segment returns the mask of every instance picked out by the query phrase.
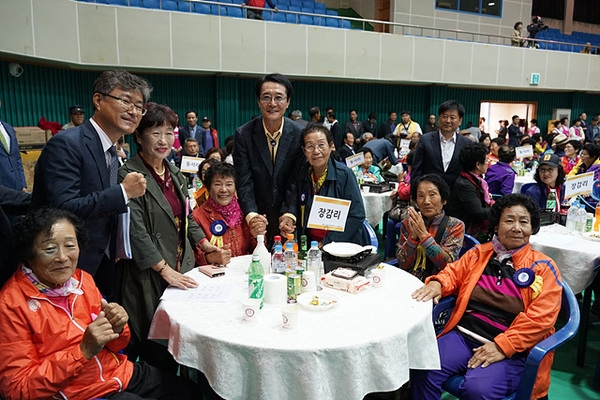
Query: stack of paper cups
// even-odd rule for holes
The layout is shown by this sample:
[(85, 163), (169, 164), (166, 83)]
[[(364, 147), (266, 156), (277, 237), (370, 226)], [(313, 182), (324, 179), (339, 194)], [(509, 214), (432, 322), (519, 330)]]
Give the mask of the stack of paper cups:
[(302, 292), (309, 292), (316, 291), (317, 289), (316, 284), (315, 273), (312, 271), (305, 271), (302, 275)]
[(287, 302), (287, 281), (285, 275), (275, 274), (270, 274), (265, 276), (264, 281), (264, 299), (265, 303), (274, 304), (282, 304)]

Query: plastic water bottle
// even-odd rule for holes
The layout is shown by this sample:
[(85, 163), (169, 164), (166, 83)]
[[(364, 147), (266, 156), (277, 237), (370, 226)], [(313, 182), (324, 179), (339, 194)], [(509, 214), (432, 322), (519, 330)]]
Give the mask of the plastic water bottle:
[(356, 178), (357, 176), (357, 181), (359, 185), (363, 183), (364, 179), (364, 174), (363, 176), (362, 168), (359, 167), (358, 174), (357, 172)]
[(274, 241), (271, 253), (273, 255), (275, 252), (275, 246), (279, 245), (282, 246), (282, 250), (283, 248), (282, 240), (281, 236), (277, 235), (275, 236), (274, 237)]
[(306, 235), (302, 235), (300, 239), (300, 245), (298, 253), (298, 266), (306, 270), (307, 264), (306, 262), (307, 258), (307, 237)]
[(272, 269), (274, 273), (284, 274), (286, 270), (286, 263), (281, 243), (274, 246), (274, 250), (272, 256)]
[(576, 199), (568, 210), (566, 225), (566, 228), (571, 231), (575, 231), (576, 227), (577, 212), (579, 209), (579, 203)]
[(318, 241), (312, 241), (311, 246), (307, 253), (307, 271), (311, 271), (314, 273), (316, 281), (318, 287), (320, 287), (322, 272), (323, 274), (322, 256), (321, 251), (318, 247)]
[(576, 220), (576, 223), (575, 230), (579, 232), (584, 232), (585, 230), (585, 226), (587, 218), (587, 213), (585, 209), (585, 205), (584, 204), (580, 204), (579, 209), (577, 210), (575, 222)]
[(270, 273), (271, 269), (271, 253), (267, 249), (264, 243), (264, 235), (257, 235), (257, 245), (252, 254), (258, 254), (260, 258), (260, 262), (262, 265), (265, 273)]
[(298, 245), (294, 238), (294, 235), (292, 234), (287, 234), (287, 239), (285, 243), (285, 247), (287, 250), (287, 243), (292, 243), (293, 245), (293, 249), (297, 254), (298, 252)]
[(286, 266), (286, 273), (290, 273), (294, 272), (297, 268), (298, 264), (297, 259), (297, 254), (294, 250), (293, 247), (293, 243), (289, 242), (286, 242), (286, 249), (284, 255), (285, 262)]
[(260, 262), (260, 256), (257, 254), (253, 254), (252, 258), (252, 262), (248, 269), (248, 290), (249, 298), (260, 299), (261, 303), (260, 307), (262, 308), (263, 304), (264, 294), (264, 272), (263, 267)]

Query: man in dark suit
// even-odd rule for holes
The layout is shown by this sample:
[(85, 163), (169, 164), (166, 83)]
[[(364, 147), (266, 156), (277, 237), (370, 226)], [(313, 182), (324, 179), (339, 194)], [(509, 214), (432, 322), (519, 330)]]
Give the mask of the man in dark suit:
[(93, 84), (94, 115), (78, 127), (62, 131), (50, 139), (42, 151), (36, 166), (32, 207), (37, 208), (46, 205), (65, 209), (73, 213), (83, 220), (90, 238), (90, 245), (80, 253), (78, 266), (93, 275), (100, 290), (110, 298), (113, 293), (116, 251), (117, 215), (127, 211), (127, 201), (145, 194), (146, 184), (144, 176), (138, 173), (129, 173), (121, 184), (117, 184), (118, 159), (116, 153), (116, 143), (121, 136), (134, 133), (145, 111), (144, 107), (152, 89), (148, 82), (123, 70), (104, 71)]
[(418, 178), (426, 174), (437, 174), (442, 176), (451, 188), (462, 170), (459, 160), (459, 153), (462, 148), (472, 143), (471, 141), (463, 136), (458, 134), (457, 131), (462, 121), (465, 111), (463, 106), (455, 100), (448, 100), (440, 105), (438, 109), (438, 119), (439, 131), (429, 132), (421, 137), (415, 151), (411, 174), (411, 184)]
[(27, 187), (18, 142), (15, 133), (14, 128), (5, 122), (0, 121), (0, 185), (16, 190), (21, 191)]
[(354, 147), (353, 149), (354, 140), (354, 136), (351, 132), (347, 132), (345, 135), (344, 139), (344, 143), (341, 147), (338, 152), (340, 157), (345, 164), (345, 159), (350, 156), (355, 154)]
[(31, 194), (0, 185), (0, 289), (4, 284), (16, 270), (18, 263), (17, 255), (14, 249), (12, 230), (12, 225), (17, 216), (26, 214), (31, 202)]
[(237, 174), (237, 188), (240, 205), (251, 228), (260, 231), (266, 230), (268, 242), (272, 242), (274, 236), (280, 234), (280, 217), (285, 214), (295, 221), (295, 216), (283, 209), (283, 203), (286, 196), (296, 196), (293, 177), (304, 158), (301, 151), (300, 126), (284, 116), (289, 106), (293, 91), (290, 81), (282, 74), (270, 74), (258, 79), (255, 89), (258, 104), (262, 115), (237, 128), (235, 133), (233, 159)]
[(355, 149), (361, 147), (361, 140), (362, 136), (365, 132), (363, 123), (358, 120), (358, 115), (356, 110), (352, 109), (349, 114), (350, 117), (350, 121), (346, 122), (344, 133), (350, 132), (354, 134), (355, 140)]
[(397, 113), (394, 111), (390, 111), (388, 114), (388, 120), (382, 123), (380, 127), (379, 132), (377, 136), (379, 138), (383, 138), (395, 132), (397, 124), (396, 119), (397, 121)]
[(203, 158), (207, 150), (206, 145), (206, 130), (201, 127), (197, 125), (198, 120), (197, 111), (191, 110), (186, 113), (187, 126), (182, 126), (179, 130), (179, 139), (181, 144), (185, 143), (186, 139), (190, 138), (194, 138), (198, 141), (199, 151), (198, 156)]

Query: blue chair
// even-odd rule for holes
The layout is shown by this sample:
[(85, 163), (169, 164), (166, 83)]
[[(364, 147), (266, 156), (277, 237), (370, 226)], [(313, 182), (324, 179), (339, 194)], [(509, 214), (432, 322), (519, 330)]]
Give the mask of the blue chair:
[(327, 15), (338, 16), (338, 12), (334, 10), (326, 10), (326, 13)]
[(143, 7), (142, 0), (127, 0), (130, 7)]
[(160, 4), (159, 0), (143, 0), (142, 4), (144, 8), (159, 9), (160, 9)]
[(364, 219), (363, 224), (363, 225), (368, 235), (370, 240), (370, 244), (375, 247), (378, 248), (378, 240), (376, 234), (374, 230), (369, 223), (365, 220)]
[(319, 3), (315, 2), (314, 7), (315, 12), (321, 13), (325, 14), (326, 12), (326, 5), (323, 3)]
[(295, 24), (296, 22), (297, 24), (296, 16), (295, 14), (285, 14), (286, 22)]
[(211, 14), (211, 9), (209, 5), (200, 3), (194, 3), (194, 11), (195, 13), (206, 14)]
[(341, 23), (340, 27), (344, 29), (351, 29), (351, 22), (347, 20), (342, 20)]
[(233, 7), (227, 7), (227, 15), (234, 18), (244, 18), (244, 15), (241, 8)]
[(461, 249), (459, 253), (459, 258), (463, 256), (466, 252), (476, 245), (480, 244), (480, 242), (476, 239), (470, 235), (465, 233), (464, 235), (463, 244)]
[(127, 6), (127, 0), (106, 0), (106, 4), (112, 5), (123, 6)]
[(534, 185), (538, 184), (534, 182), (531, 183), (527, 183), (522, 185), (520, 191), (521, 194), (525, 194), (528, 189)]
[(339, 27), (339, 23), (337, 19), (331, 18), (326, 18), (326, 25), (329, 27), (333, 27), (337, 28)]
[(192, 10), (192, 3), (189, 1), (188, 1), (181, 0), (177, 2), (178, 4), (178, 10), (182, 12), (191, 12)]
[(305, 13), (313, 13), (314, 9), (311, 7), (304, 7), (304, 5), (301, 9), (302, 12)]
[(302, 11), (301, 7), (296, 6), (292, 5), (288, 7), (289, 11), (291, 11), (298, 12), (298, 13)]
[(277, 4), (277, 8), (281, 11), (282, 10), (287, 10), (289, 9), (289, 5), (287, 4)]
[(313, 20), (311, 16), (303, 15), (299, 15), (299, 22), (300, 24), (309, 25), (313, 25)]
[(273, 21), (278, 22), (285, 23), (286, 21), (286, 16), (282, 13), (273, 13)]
[(161, 7), (163, 10), (174, 11), (178, 11), (178, 8), (177, 1), (173, 0), (161, 0)]
[[(552, 335), (537, 344), (530, 352), (527, 358), (525, 368), (518, 388), (516, 392), (504, 398), (504, 400), (530, 400), (539, 366), (543, 358), (551, 351), (555, 349), (574, 337), (577, 332), (580, 321), (580, 314), (577, 300), (567, 283), (563, 281), (562, 306), (561, 311), (568, 319), (567, 323)], [(434, 327), (436, 319), (443, 319), (443, 313), (448, 313), (454, 305), (455, 299), (449, 299), (443, 298), (434, 308), (433, 314), (434, 322)], [(443, 385), (444, 390), (457, 397), (458, 395), (458, 389), (464, 378), (462, 375), (456, 375), (447, 380)]]

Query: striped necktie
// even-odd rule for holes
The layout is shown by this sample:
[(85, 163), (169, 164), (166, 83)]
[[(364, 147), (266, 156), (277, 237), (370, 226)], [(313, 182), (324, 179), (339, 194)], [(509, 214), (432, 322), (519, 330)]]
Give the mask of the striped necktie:
[(110, 153), (111, 159), (110, 157), (109, 174), (109, 178), (110, 185), (111, 187), (117, 185), (117, 180), (119, 164), (116, 151), (116, 148), (113, 144), (108, 150), (109, 155)]

